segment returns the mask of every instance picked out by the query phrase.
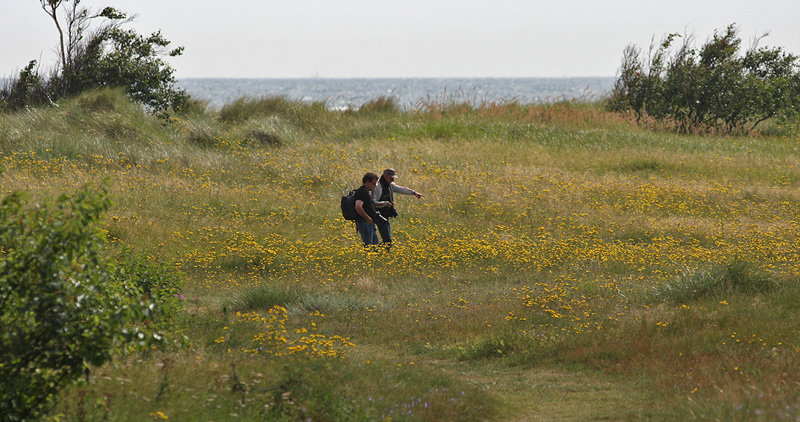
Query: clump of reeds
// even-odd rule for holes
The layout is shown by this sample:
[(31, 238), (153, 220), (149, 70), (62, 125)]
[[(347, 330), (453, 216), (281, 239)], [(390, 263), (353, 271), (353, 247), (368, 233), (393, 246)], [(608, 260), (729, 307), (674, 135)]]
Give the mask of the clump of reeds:
[(723, 297), (724, 295), (737, 292), (746, 294), (763, 293), (776, 287), (779, 283), (772, 275), (752, 263), (744, 261), (734, 261), (726, 264), (715, 264), (706, 268), (686, 270), (673, 279), (655, 287), (654, 296), (659, 300), (677, 303), (686, 303), (703, 299)]
[(400, 109), (397, 98), (392, 96), (382, 95), (375, 99), (372, 99), (359, 106), (356, 113), (361, 115), (372, 114), (388, 114), (400, 112)]

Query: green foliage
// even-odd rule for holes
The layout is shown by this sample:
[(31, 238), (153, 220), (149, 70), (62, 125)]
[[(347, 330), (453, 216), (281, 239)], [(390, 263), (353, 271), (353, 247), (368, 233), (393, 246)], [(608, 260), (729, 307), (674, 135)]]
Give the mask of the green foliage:
[[(83, 52), (85, 56), (80, 58), (84, 66), (71, 85), (70, 93), (75, 94), (92, 88), (108, 86), (125, 88), (130, 97), (157, 112), (163, 112), (170, 108), (179, 109), (188, 101), (188, 94), (175, 86), (174, 70), (159, 57), (160, 52), (171, 43), (158, 32), (145, 37), (132, 30), (124, 30), (115, 24), (92, 36)], [(182, 54), (182, 47), (168, 52), (169, 56), (176, 56)]]
[(0, 343), (0, 379), (4, 380), (0, 398), (0, 412), (9, 420), (27, 420), (41, 414), (53, 397), (62, 387), (88, 372), (90, 365), (100, 365), (109, 360), (118, 344), (123, 341), (145, 346), (154, 340), (130, 324), (148, 316), (154, 306), (130, 297), (131, 288), (113, 275), (113, 265), (104, 253), (104, 235), (95, 225), (102, 214), (111, 204), (105, 193), (85, 188), (72, 197), (62, 196), (52, 210), (45, 206), (26, 208), (21, 194), (12, 193), (0, 202)]
[[(121, 26), (128, 20), (125, 14), (109, 6), (97, 14), (93, 14), (87, 9), (80, 7), (80, 0), (72, 2), (63, 13), (67, 22), (61, 22), (58, 13), (65, 1), (43, 2), (43, 8), (54, 21), (61, 37), (60, 49), (61, 61), (50, 77), (44, 78), (39, 75), (35, 61), (31, 61), (15, 80), (8, 83), (0, 92), (0, 110), (11, 111), (50, 103), (66, 96), (73, 96), (88, 90), (105, 87), (122, 87), (130, 97), (154, 112), (163, 114), (171, 109), (178, 110), (189, 100), (188, 93), (175, 86), (174, 70), (162, 59), (162, 55), (177, 56), (183, 53), (182, 47), (167, 51), (169, 43), (158, 31), (146, 37)], [(90, 33), (90, 22), (94, 19), (100, 19), (105, 23)], [(68, 27), (69, 31), (65, 41), (62, 27)]]
[(128, 296), (135, 299), (143, 296), (157, 304), (153, 317), (161, 316), (170, 317), (183, 299), (180, 293), (183, 282), (185, 276), (171, 263), (159, 261), (145, 253), (134, 253), (126, 248), (118, 258), (114, 278), (124, 283), (128, 290)]
[(20, 73), (18, 78), (6, 82), (5, 86), (0, 89), (0, 111), (8, 111), (22, 109), (29, 105), (45, 104), (48, 100), (47, 93), (43, 84), (42, 78), (37, 71), (36, 66), (37, 62), (33, 59)]
[(686, 36), (682, 45), (673, 51), (672, 46), (678, 34), (668, 35), (658, 47), (652, 46), (646, 62), (637, 46), (628, 46), (624, 51), (620, 73), (608, 104), (612, 111), (634, 111), (640, 119), (646, 115), (660, 120), (671, 119), (682, 130), (711, 127), (727, 131), (750, 129), (769, 119), (784, 121), (796, 117), (800, 106), (800, 61), (797, 56), (783, 52), (781, 48), (751, 48), (743, 55), (739, 54), (741, 43), (737, 28), (731, 24), (723, 33), (715, 33), (712, 39), (697, 50), (693, 44), (693, 37)]

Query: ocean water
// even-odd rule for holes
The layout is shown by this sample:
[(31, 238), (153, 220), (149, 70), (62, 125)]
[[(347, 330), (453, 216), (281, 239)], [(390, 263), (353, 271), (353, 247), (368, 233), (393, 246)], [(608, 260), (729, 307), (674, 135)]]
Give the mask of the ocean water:
[(579, 99), (584, 100), (597, 100), (608, 94), (613, 86), (615, 77), (572, 77), (568, 78), (352, 78), (344, 79), (322, 78), (286, 79), (237, 79), (215, 78), (186, 78), (178, 81), (178, 86), (185, 89), (191, 96), (208, 101), (210, 106), (217, 109), (242, 97), (255, 98), (270, 96), (280, 96), (304, 102), (325, 101), (328, 107), (335, 109), (356, 108), (368, 101), (384, 96), (394, 97), (402, 108), (413, 109), (422, 104), (432, 102), (443, 103), (468, 101), (472, 103), (514, 101), (525, 104)]

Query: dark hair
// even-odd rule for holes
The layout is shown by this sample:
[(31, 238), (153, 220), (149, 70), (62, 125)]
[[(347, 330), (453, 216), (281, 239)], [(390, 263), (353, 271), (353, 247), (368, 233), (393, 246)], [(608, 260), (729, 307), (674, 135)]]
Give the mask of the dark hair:
[(379, 179), (379, 178), (376, 174), (371, 172), (366, 172), (362, 179), (362, 184), (365, 183), (375, 181)]

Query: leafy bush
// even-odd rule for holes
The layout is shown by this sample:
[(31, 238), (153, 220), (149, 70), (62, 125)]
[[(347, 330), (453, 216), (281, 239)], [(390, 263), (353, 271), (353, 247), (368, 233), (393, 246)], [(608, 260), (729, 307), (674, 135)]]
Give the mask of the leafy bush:
[(753, 129), (760, 123), (773, 118), (782, 121), (796, 117), (800, 106), (800, 60), (797, 56), (783, 52), (781, 48), (759, 48), (755, 45), (743, 55), (739, 54), (741, 43), (737, 28), (731, 24), (722, 34), (716, 32), (711, 40), (698, 49), (693, 46), (693, 36), (686, 36), (682, 45), (673, 52), (672, 47), (678, 34), (667, 35), (658, 47), (652, 46), (647, 61), (643, 58), (641, 50), (633, 44), (625, 48), (620, 72), (608, 104), (612, 111), (634, 111), (640, 119), (645, 116), (662, 120), (671, 119), (683, 130), (708, 127), (729, 131)]
[(33, 59), (20, 73), (18, 78), (6, 81), (0, 92), (0, 111), (24, 109), (27, 105), (35, 105), (44, 104), (49, 100), (48, 95), (41, 76), (36, 69), (37, 62)]
[(154, 309), (160, 312), (152, 314), (154, 318), (160, 315), (168, 318), (180, 304), (181, 297), (180, 290), (183, 284), (184, 276), (176, 267), (168, 263), (159, 261), (145, 253), (134, 253), (126, 248), (118, 258), (113, 277), (122, 282), (128, 289), (128, 297), (137, 298), (143, 297), (156, 303), (158, 307)]
[[(183, 90), (175, 87), (174, 70), (159, 57), (160, 49), (167, 47), (170, 43), (158, 32), (145, 37), (132, 30), (124, 30), (114, 24), (96, 34), (88, 41), (87, 48), (80, 52), (85, 56), (80, 58), (83, 65), (70, 84), (70, 94), (75, 94), (94, 88), (107, 86), (124, 87), (131, 98), (143, 104), (153, 111), (162, 112), (170, 108), (179, 109), (188, 101), (188, 94)], [(170, 57), (182, 54), (182, 47), (169, 52)]]
[(9, 421), (38, 418), (61, 388), (89, 371), (89, 365), (100, 365), (109, 360), (119, 345), (126, 343), (141, 347), (153, 344), (161, 337), (155, 334), (148, 336), (132, 324), (149, 316), (154, 306), (129, 294), (137, 288), (126, 285), (124, 280), (113, 276), (114, 266), (104, 252), (104, 235), (95, 225), (102, 214), (111, 204), (105, 193), (85, 188), (73, 196), (62, 196), (52, 209), (46, 206), (25, 207), (21, 193), (12, 193), (0, 202), (0, 319), (0, 377), (3, 383), (0, 392), (0, 412)]
[[(80, 7), (80, 0), (67, 1), (61, 0), (41, 0), (43, 8), (54, 21), (61, 40), (59, 51), (61, 58), (57, 68), (47, 77), (41, 76), (36, 66), (36, 61), (31, 61), (18, 77), (7, 83), (0, 91), (0, 110), (14, 111), (27, 107), (52, 103), (62, 97), (75, 95), (88, 90), (105, 87), (123, 87), (129, 96), (155, 112), (162, 113), (170, 109), (179, 110), (189, 99), (188, 94), (175, 86), (174, 70), (159, 56), (165, 54), (175, 56), (182, 54), (183, 47), (165, 51), (170, 42), (157, 32), (145, 37), (129, 29), (123, 29), (122, 25), (129, 20), (126, 15), (111, 7), (106, 7), (100, 13), (92, 14), (88, 9)], [(99, 28), (89, 33), (91, 21), (99, 18), (104, 22)], [(58, 12), (64, 8), (64, 19), (60, 18)], [(68, 28), (68, 33), (64, 34), (61, 28)]]

